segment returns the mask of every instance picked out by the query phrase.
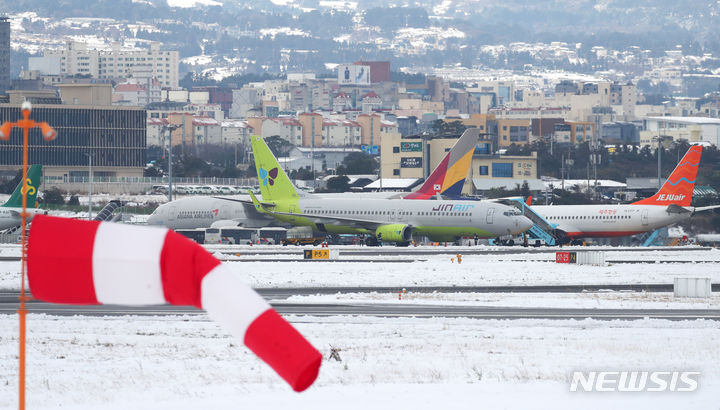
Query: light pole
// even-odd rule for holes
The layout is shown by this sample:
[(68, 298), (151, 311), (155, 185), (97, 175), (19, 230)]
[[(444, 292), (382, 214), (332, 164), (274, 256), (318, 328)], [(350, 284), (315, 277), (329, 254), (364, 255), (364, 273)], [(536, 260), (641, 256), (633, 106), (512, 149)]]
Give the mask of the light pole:
[(661, 176), (661, 153), (663, 149), (668, 149), (673, 145), (673, 141), (672, 137), (666, 136), (657, 136), (658, 144), (657, 152), (658, 162), (658, 190), (661, 189), (664, 182)]
[(164, 125), (162, 128), (164, 136), (169, 130), (169, 138), (167, 139), (168, 157), (168, 201), (173, 201), (173, 190), (172, 183), (173, 179), (172, 168), (172, 132), (181, 126), (174, 124), (169, 125)]
[(88, 220), (92, 220), (92, 186), (93, 182), (92, 165), (92, 158), (94, 154), (95, 153), (89, 152), (91, 153), (84, 153), (84, 155), (88, 157), (89, 161), (89, 193), (88, 216)]
[(24, 303), (30, 299), (25, 292), (25, 278), (27, 255), (27, 237), (26, 233), (27, 217), (27, 194), (34, 189), (30, 184), (27, 176), (28, 166), (28, 149), (29, 129), (39, 127), (46, 142), (52, 140), (57, 136), (56, 131), (45, 122), (37, 122), (29, 119), (32, 109), (30, 102), (26, 101), (21, 104), (22, 119), (15, 122), (4, 122), (0, 128), (0, 140), (9, 140), (13, 127), (23, 128), (23, 170), (22, 174), (23, 188), (21, 189), (22, 199), (21, 228), (21, 290), (19, 298), (20, 306), (18, 310), (19, 320), (19, 410), (25, 410), (25, 363), (26, 317), (27, 311)]

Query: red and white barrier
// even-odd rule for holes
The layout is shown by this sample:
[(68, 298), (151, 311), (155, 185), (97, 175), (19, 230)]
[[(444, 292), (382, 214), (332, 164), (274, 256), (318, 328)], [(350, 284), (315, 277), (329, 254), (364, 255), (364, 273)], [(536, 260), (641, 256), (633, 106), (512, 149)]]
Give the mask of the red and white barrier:
[(33, 297), (48, 302), (68, 304), (96, 304), (149, 305), (156, 304), (191, 305), (205, 310), (212, 319), (218, 322), (268, 364), (297, 391), (302, 391), (311, 385), (317, 377), (322, 355), (287, 322), (259, 295), (203, 248), (187, 238), (166, 229), (131, 226), (104, 222), (76, 220), (39, 215), (33, 219), (28, 242), (28, 281)]

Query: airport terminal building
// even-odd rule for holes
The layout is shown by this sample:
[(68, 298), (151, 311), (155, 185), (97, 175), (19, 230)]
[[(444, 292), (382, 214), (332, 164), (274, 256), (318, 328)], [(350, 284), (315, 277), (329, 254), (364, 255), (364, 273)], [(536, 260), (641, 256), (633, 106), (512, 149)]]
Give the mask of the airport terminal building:
[[(48, 122), (57, 132), (57, 137), (52, 141), (45, 141), (37, 128), (30, 131), (29, 138), (29, 164), (43, 164), (45, 177), (60, 182), (79, 177), (88, 177), (89, 155), (92, 155), (93, 176), (104, 178), (125, 178), (142, 177), (146, 159), (146, 112), (143, 108), (83, 105), (35, 104), (30, 119)], [(9, 141), (0, 141), (0, 170), (17, 170), (22, 164), (22, 129), (14, 128)], [(22, 118), (20, 104), (0, 104), (0, 122), (10, 121), (14, 122)]]

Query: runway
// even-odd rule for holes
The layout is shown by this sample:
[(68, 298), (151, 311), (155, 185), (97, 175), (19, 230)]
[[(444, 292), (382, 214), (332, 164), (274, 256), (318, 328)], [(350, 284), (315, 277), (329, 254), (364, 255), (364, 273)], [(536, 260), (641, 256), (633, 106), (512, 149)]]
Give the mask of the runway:
[[(295, 296), (344, 294), (355, 293), (396, 293), (403, 288), (410, 293), (572, 293), (612, 291), (617, 292), (673, 292), (673, 284), (584, 284), (582, 285), (533, 285), (501, 286), (421, 286), (387, 287), (368, 286), (358, 287), (354, 286), (344, 287), (288, 287), (266, 288), (254, 288), (257, 292), (267, 299), (274, 300), (280, 300)], [(19, 291), (12, 290), (0, 291), (0, 303), (8, 303), (17, 302), (19, 295)], [(713, 292), (720, 292), (720, 284), (711, 284)]]
[[(387, 304), (339, 303), (335, 304), (321, 303), (314, 304), (275, 302), (273, 306), (280, 314), (313, 316), (319, 317), (343, 315), (381, 317), (403, 317), (426, 318), (440, 317), (449, 318), (502, 319), (546, 319), (561, 320), (574, 319), (623, 320), (656, 319), (679, 320), (695, 320), (699, 319), (720, 320), (720, 309), (595, 309), (504, 307), (408, 304), (401, 302)], [(193, 315), (201, 315), (205, 312), (194, 307), (165, 305), (149, 306), (128, 306), (98, 305), (82, 306), (53, 304), (31, 300), (27, 305), (28, 313), (45, 314), (56, 316), (73, 316), (77, 315), (94, 317), (139, 315), (146, 316)], [(3, 300), (0, 304), (0, 314), (15, 314), (18, 307), (18, 302)]]

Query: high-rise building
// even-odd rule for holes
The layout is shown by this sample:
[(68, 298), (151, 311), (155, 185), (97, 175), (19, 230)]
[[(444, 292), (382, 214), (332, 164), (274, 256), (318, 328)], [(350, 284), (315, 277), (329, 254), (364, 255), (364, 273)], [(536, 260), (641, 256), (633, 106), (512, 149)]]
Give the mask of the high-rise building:
[(84, 43), (69, 41), (65, 48), (45, 51), (43, 57), (33, 58), (30, 62), (31, 68), (45, 74), (55, 74), (59, 67), (59, 74), (70, 76), (77, 75), (83, 75), (95, 78), (112, 80), (132, 78), (145, 79), (149, 77), (157, 79), (162, 87), (177, 88), (179, 83), (179, 52), (160, 49), (160, 43), (153, 42), (148, 49), (130, 49), (122, 48), (120, 43), (113, 43), (109, 49), (91, 49)]
[[(93, 176), (98, 177), (141, 177), (146, 163), (146, 110), (136, 107), (92, 106), (49, 104), (37, 104), (33, 106), (31, 119), (48, 122), (57, 132), (57, 137), (49, 142), (44, 141), (39, 128), (31, 129), (29, 135), (29, 160), (31, 164), (43, 164), (44, 176), (58, 182), (66, 181), (74, 177), (87, 177), (89, 172), (89, 161), (88, 154), (92, 156)], [(22, 130), (14, 128), (9, 141), (0, 144), (0, 169), (15, 169), (22, 164)], [(0, 104), (0, 122), (16, 120), (21, 117), (21, 108), (19, 104)]]
[(8, 17), (0, 17), (0, 92), (4, 92), (10, 88), (10, 49), (11, 51), (10, 42), (10, 23)]

